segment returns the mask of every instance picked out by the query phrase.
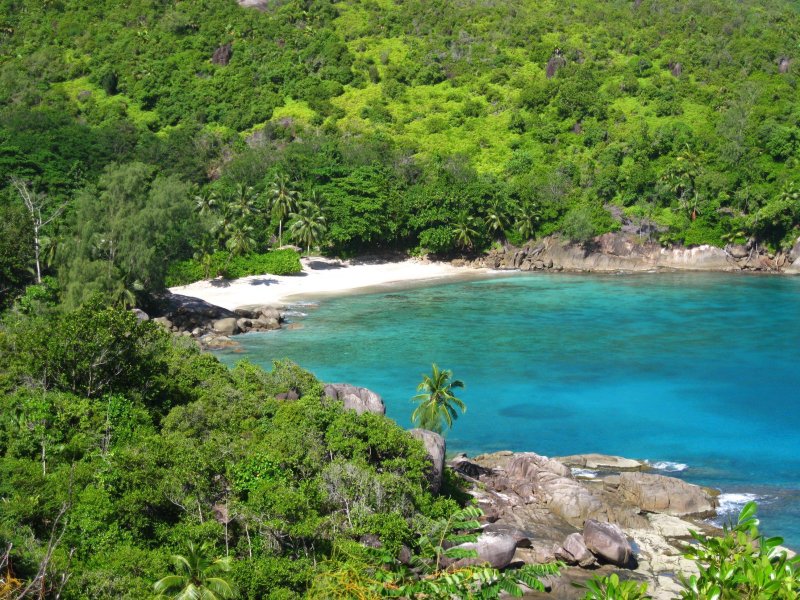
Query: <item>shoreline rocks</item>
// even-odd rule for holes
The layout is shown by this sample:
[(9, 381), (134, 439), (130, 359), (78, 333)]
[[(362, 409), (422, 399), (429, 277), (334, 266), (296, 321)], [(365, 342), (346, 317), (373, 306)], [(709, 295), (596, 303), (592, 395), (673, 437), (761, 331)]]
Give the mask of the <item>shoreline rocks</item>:
[(594, 272), (602, 273), (621, 272), (677, 271), (681, 270), (723, 272), (759, 272), (800, 274), (800, 240), (790, 252), (771, 254), (751, 244), (730, 244), (724, 248), (709, 246), (663, 248), (657, 243), (645, 240), (640, 236), (623, 232), (611, 232), (597, 237), (586, 245), (573, 244), (557, 236), (548, 236), (537, 242), (532, 241), (520, 247), (506, 246), (489, 251), (486, 255), (473, 260), (457, 259), (453, 264), (496, 270)]
[[(238, 345), (231, 337), (242, 333), (270, 331), (280, 329), (285, 321), (284, 314), (285, 307), (266, 305), (239, 307), (232, 311), (197, 298), (177, 294), (167, 293), (157, 300), (154, 312), (159, 316), (151, 319), (176, 334), (194, 338), (203, 349), (218, 349), (232, 347)], [(139, 319), (149, 318), (147, 314), (136, 308), (135, 313)]]
[[(451, 460), (450, 467), (470, 486), (468, 490), (484, 511), (484, 532), (507, 535), (517, 542), (513, 562), (540, 563), (561, 560), (572, 566), (562, 569), (562, 576), (553, 582), (553, 595), (535, 597), (581, 598), (583, 594), (570, 583), (584, 581), (595, 574), (606, 575), (616, 571), (623, 578), (647, 582), (652, 598), (674, 598), (678, 589), (676, 573), (692, 574), (696, 572), (695, 564), (683, 557), (683, 547), (690, 538), (690, 529), (707, 533), (719, 530), (701, 520), (716, 513), (716, 501), (713, 492), (675, 478), (646, 472), (650, 467), (644, 463), (621, 457), (591, 454), (552, 459), (530, 452), (518, 453), (503, 451), (470, 458), (462, 454)], [(600, 472), (596, 478), (586, 480), (574, 477), (570, 467), (595, 468)]]

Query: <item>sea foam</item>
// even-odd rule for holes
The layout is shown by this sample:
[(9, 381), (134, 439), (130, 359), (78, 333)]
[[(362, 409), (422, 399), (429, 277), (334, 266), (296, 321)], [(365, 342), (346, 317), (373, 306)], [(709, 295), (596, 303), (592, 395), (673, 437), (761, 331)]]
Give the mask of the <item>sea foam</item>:
[(680, 472), (685, 470), (689, 467), (687, 464), (675, 462), (667, 461), (658, 461), (652, 462), (646, 459), (645, 463), (652, 469), (667, 472)]

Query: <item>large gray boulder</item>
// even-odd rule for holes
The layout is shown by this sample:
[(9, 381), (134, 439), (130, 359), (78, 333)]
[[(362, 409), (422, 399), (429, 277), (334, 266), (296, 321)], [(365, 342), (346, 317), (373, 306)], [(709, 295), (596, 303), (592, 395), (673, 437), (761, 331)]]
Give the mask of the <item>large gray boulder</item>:
[(717, 500), (705, 489), (685, 482), (681, 480), (661, 475), (636, 472), (620, 473), (618, 489), (624, 499), (645, 511), (663, 513), (675, 516), (689, 516), (707, 517), (716, 515)]
[(233, 335), (239, 331), (238, 323), (236, 317), (231, 317), (215, 320), (212, 324), (212, 328), (214, 332), (220, 335), (227, 336)]
[(591, 519), (586, 522), (583, 532), (583, 539), (587, 548), (595, 555), (606, 562), (623, 567), (631, 565), (633, 557), (633, 550), (620, 526), (610, 523), (604, 523)]
[(597, 562), (595, 557), (585, 544), (583, 537), (580, 533), (575, 532), (568, 535), (559, 547), (555, 549), (554, 556), (569, 564), (576, 564), (584, 568), (594, 566)]
[(517, 546), (517, 541), (513, 536), (505, 534), (481, 533), (476, 541), (459, 545), (455, 548), (473, 550), (477, 551), (477, 557), (460, 559), (454, 564), (457, 568), (487, 564), (494, 568), (502, 569), (508, 566), (514, 558)]
[(415, 438), (422, 441), (432, 462), (432, 469), (430, 479), (430, 485), (431, 489), (435, 494), (439, 491), (441, 487), (444, 470), (446, 450), (446, 443), (443, 437), (437, 433), (428, 430), (420, 429), (412, 429), (409, 433)]
[(368, 389), (347, 384), (334, 383), (325, 385), (324, 392), (326, 397), (334, 400), (343, 401), (345, 409), (353, 410), (360, 414), (367, 412), (384, 415), (386, 411), (385, 405), (380, 395)]

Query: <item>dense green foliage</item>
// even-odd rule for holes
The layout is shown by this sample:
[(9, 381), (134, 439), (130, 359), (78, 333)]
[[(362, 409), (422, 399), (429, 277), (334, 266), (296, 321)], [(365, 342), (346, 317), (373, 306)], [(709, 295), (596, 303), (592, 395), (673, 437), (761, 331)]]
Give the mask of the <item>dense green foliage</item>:
[[(1, 556), (11, 543), (10, 566), (15, 578), (46, 589), (45, 597), (79, 598), (149, 598), (155, 582), (170, 574), (170, 554), (186, 556), (187, 543), (208, 547), (203, 555), (234, 557), (233, 568), (226, 576), (245, 598), (289, 598), (302, 593), (311, 582), (315, 563), (330, 558), (333, 545), (372, 533), (394, 552), (459, 507), (453, 498), (428, 492), (429, 461), (421, 444), (385, 417), (344, 411), (340, 403), (324, 401), (321, 383), (292, 363), (276, 363), (271, 373), (244, 362), (231, 371), (188, 341), (172, 337), (153, 323), (138, 321), (132, 313), (92, 302), (72, 311), (42, 308), (30, 316), (10, 312), (0, 330), (0, 524)], [(294, 402), (275, 400), (275, 396), (292, 389), (302, 397)]]
[(174, 263), (169, 267), (166, 277), (167, 286), (178, 286), (220, 275), (230, 278), (237, 278), (260, 274), (285, 275), (301, 272), (300, 256), (292, 249), (282, 249), (263, 254), (250, 254), (242, 256), (231, 256), (229, 252), (219, 251), (200, 260), (196, 259), (191, 259)]
[[(227, 250), (236, 255), (263, 252), (288, 237), (305, 248), (317, 246), (344, 254), (386, 247), (444, 252), (481, 250), (497, 240), (517, 241), (558, 231), (579, 242), (618, 227), (623, 216), (644, 236), (668, 243), (721, 243), (754, 237), (773, 251), (796, 240), (799, 222), (797, 56), (800, 28), (797, 5), (787, 0), (636, 1), (506, 2), (288, 0), (270, 3), (265, 11), (240, 8), (234, 0), (179, 2), (62, 0), (42, 2), (1, 1), (0, 10), (0, 187), (13, 175), (27, 181), (55, 207), (67, 202), (65, 214), (46, 228), (45, 268), (61, 277), (73, 306), (83, 298), (83, 288), (126, 300), (163, 285), (166, 264)], [(30, 218), (10, 184), (0, 195), (0, 292), (7, 301), (31, 280)], [(212, 199), (190, 217), (186, 197)], [(276, 209), (274, 190), (279, 180), (287, 194)], [(311, 200), (309, 209), (301, 212), (299, 199)]]

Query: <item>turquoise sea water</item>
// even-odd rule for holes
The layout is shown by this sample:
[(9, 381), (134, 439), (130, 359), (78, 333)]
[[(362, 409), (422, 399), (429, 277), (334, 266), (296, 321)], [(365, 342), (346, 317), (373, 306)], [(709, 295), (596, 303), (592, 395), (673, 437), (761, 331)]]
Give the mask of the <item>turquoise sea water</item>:
[[(724, 509), (733, 512), (749, 497), (758, 498), (766, 533), (784, 535), (788, 545), (800, 549), (800, 278), (742, 276), (719, 274), (652, 274), (611, 276), (546, 274), (518, 274), (508, 277), (325, 300), (295, 308), (301, 328), (239, 337), (246, 358), (268, 367), (273, 359), (289, 357), (327, 381), (342, 381), (371, 388), (383, 395), (389, 416), (408, 427), (416, 383), (434, 361), (467, 383), (461, 397), (469, 407), (448, 436), (448, 451), (484, 452), (502, 449), (528, 450), (550, 455), (597, 452), (650, 460), (666, 472), (723, 490)], [(227, 351), (219, 356), (230, 364), (244, 355)]]

